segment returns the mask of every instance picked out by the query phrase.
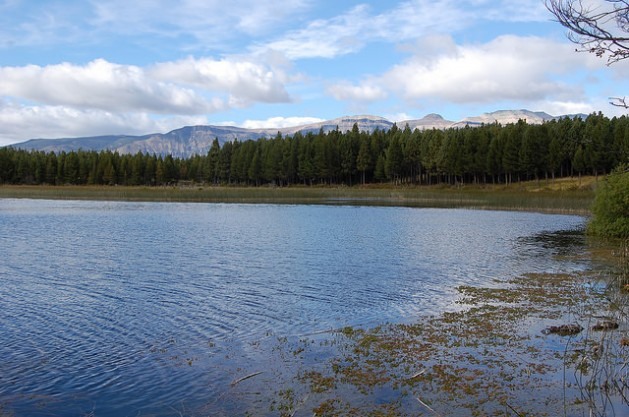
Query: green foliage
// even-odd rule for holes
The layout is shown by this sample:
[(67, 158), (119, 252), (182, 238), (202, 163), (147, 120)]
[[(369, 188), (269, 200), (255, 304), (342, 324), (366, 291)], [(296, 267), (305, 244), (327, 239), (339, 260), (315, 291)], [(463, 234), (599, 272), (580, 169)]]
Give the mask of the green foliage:
[(503, 126), (496, 123), (474, 127), (422, 130), (400, 129), (395, 125), (388, 131), (360, 132), (357, 124), (344, 133), (338, 130), (300, 133), (285, 137), (280, 134), (273, 138), (219, 143), (218, 138), (212, 141), (206, 154), (183, 159), (171, 155), (135, 154), (121, 154), (109, 151), (72, 151), (59, 153), (0, 148), (0, 184), (53, 185), (132, 185), (140, 186), (173, 185), (180, 181), (220, 185), (271, 185), (284, 186), (295, 184), (314, 185), (366, 184), (387, 181), (397, 184), (458, 184), (509, 183), (523, 180), (578, 175), (596, 175), (609, 173), (617, 164), (629, 162), (629, 118), (625, 116), (609, 120), (600, 113), (589, 116), (586, 120), (565, 118), (540, 125), (528, 125), (524, 120)]
[(597, 191), (594, 203), (592, 209), (593, 217), (588, 226), (588, 232), (597, 235), (610, 237), (629, 238), (629, 164), (622, 164), (608, 176)]

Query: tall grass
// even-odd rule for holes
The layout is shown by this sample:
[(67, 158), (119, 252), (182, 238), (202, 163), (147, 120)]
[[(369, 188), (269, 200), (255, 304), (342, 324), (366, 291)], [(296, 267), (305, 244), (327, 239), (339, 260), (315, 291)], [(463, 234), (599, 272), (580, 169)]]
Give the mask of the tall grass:
[(562, 213), (588, 214), (594, 195), (592, 189), (560, 190), (531, 190), (526, 188), (470, 187), (466, 188), (418, 187), (320, 187), (206, 187), (202, 186), (180, 187), (53, 186), (1, 186), (0, 191), (0, 198), (16, 198), (137, 201), (190, 202), (232, 203), (320, 204), (395, 206), (451, 208), (522, 210)]

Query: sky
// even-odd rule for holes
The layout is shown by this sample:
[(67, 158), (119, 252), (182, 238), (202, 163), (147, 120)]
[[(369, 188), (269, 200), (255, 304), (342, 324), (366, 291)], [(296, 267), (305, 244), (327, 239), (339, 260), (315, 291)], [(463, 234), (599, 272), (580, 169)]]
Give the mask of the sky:
[(0, 0), (0, 146), (32, 139), (123, 134), (164, 133), (183, 126), (204, 124), (280, 128), (350, 115), (371, 114), (397, 121), (421, 118), (435, 112), (452, 121), (503, 109), (526, 109), (555, 115), (602, 112), (610, 117), (623, 114), (622, 109), (609, 105), (609, 98), (629, 94), (629, 61), (607, 66), (605, 59), (577, 51), (541, 0), (429, 0), (335, 1), (296, 0), (268, 1), (253, 0)]

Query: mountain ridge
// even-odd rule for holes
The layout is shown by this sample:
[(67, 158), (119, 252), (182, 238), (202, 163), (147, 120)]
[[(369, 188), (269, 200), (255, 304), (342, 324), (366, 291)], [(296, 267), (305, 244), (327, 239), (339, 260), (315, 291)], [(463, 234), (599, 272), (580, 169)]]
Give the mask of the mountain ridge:
[(366, 115), (345, 116), (320, 122), (281, 128), (272, 128), (250, 129), (233, 126), (207, 125), (185, 126), (166, 133), (155, 133), (143, 135), (101, 135), (97, 136), (51, 139), (33, 139), (8, 146), (20, 149), (50, 152), (67, 152), (78, 149), (99, 151), (108, 150), (126, 154), (133, 154), (139, 152), (163, 155), (170, 154), (176, 157), (189, 157), (196, 154), (204, 154), (208, 152), (214, 139), (218, 139), (220, 144), (237, 139), (241, 141), (275, 137), (278, 133), (291, 136), (299, 132), (304, 135), (310, 132), (317, 133), (322, 130), (326, 133), (337, 129), (342, 132), (351, 130), (356, 122), (361, 131), (389, 130), (395, 124), (402, 129), (408, 125), (411, 130), (417, 129), (421, 130), (459, 128), (467, 126), (473, 127), (485, 124), (499, 123), (503, 125), (523, 120), (530, 124), (539, 124), (555, 119), (566, 117), (586, 117), (586, 115), (568, 115), (555, 117), (545, 112), (522, 110), (501, 110), (465, 118), (457, 122), (444, 119), (441, 115), (434, 113), (428, 114), (422, 118), (401, 121), (396, 123), (380, 116)]

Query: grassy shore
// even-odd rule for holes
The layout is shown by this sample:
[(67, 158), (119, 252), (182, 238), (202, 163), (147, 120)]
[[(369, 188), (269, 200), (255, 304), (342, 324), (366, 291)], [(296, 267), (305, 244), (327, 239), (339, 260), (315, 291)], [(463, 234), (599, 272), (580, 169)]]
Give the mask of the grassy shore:
[(455, 187), (445, 186), (403, 186), (379, 185), (348, 187), (306, 187), (302, 186), (282, 187), (235, 187), (183, 186), (159, 187), (89, 186), (0, 186), (0, 198), (19, 198), (85, 200), (185, 202), (236, 203), (311, 204), (331, 204), (456, 208), (522, 210), (558, 213), (588, 214), (594, 195), (596, 180), (590, 177), (579, 179), (574, 178), (551, 181), (537, 181), (521, 183), (509, 186), (501, 185), (488, 185), (482, 186), (468, 185)]

